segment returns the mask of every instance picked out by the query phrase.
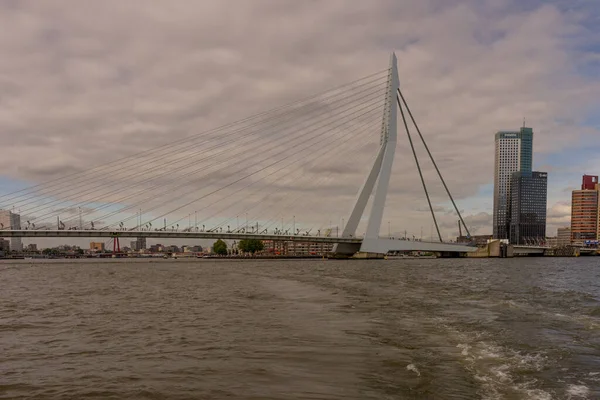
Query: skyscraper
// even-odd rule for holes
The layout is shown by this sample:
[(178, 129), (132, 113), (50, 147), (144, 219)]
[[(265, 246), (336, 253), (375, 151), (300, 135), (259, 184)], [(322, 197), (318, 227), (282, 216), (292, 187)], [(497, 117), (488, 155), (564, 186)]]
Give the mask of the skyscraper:
[[(9, 230), (20, 230), (21, 226), (20, 215), (7, 210), (0, 210), (0, 229)], [(23, 249), (22, 242), (21, 238), (17, 237), (11, 237), (10, 240), (10, 251), (22, 251)]]
[(509, 235), (509, 227), (510, 223), (508, 215), (511, 198), (510, 194), (511, 184), (511, 178), (514, 173), (520, 171), (526, 173), (531, 173), (532, 169), (532, 158), (533, 132), (532, 128), (523, 127), (518, 131), (500, 131), (495, 134), (495, 155), (494, 188), (493, 231), (493, 237), (496, 239), (508, 239)]
[(508, 215), (509, 227), (509, 239), (511, 244), (528, 245), (540, 245), (545, 241), (546, 231), (547, 189), (547, 173), (534, 171), (528, 172), (517, 171), (511, 177), (510, 202)]
[(598, 176), (584, 175), (582, 182), (581, 190), (572, 191), (571, 231), (571, 238), (573, 243), (577, 245), (584, 245), (586, 241), (595, 241), (600, 239), (600, 187), (598, 181)]

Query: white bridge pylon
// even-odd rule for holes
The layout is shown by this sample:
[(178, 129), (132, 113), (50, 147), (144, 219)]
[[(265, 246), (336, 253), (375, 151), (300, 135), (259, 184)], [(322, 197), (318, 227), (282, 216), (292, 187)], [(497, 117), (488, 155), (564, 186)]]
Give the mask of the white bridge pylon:
[(380, 230), (397, 143), (397, 119), (398, 107), (397, 98), (399, 91), (399, 81), (396, 56), (394, 52), (390, 56), (390, 62), (387, 83), (387, 87), (380, 138), (380, 147), (370, 171), (358, 194), (347, 223), (342, 232), (342, 238), (354, 238), (359, 224), (363, 216), (368, 202), (373, 194), (373, 198), (365, 235), (362, 243), (337, 243), (332, 252), (339, 254), (352, 255), (358, 252), (384, 254), (390, 251), (421, 250), (426, 251), (469, 252), (477, 249), (461, 245), (442, 243), (422, 245), (418, 243), (395, 240), (379, 237)]
[(396, 54), (392, 53), (390, 57), (390, 64), (388, 73), (386, 99), (384, 104), (383, 117), (380, 138), (380, 147), (370, 171), (358, 194), (354, 205), (341, 236), (345, 238), (356, 237), (356, 231), (371, 195), (374, 194), (365, 236), (360, 248), (351, 244), (337, 244), (334, 249), (334, 253), (347, 254), (353, 254), (358, 251), (363, 252), (376, 252), (364, 243), (370, 240), (378, 240), (394, 157), (397, 140), (397, 112), (396, 99), (399, 83)]

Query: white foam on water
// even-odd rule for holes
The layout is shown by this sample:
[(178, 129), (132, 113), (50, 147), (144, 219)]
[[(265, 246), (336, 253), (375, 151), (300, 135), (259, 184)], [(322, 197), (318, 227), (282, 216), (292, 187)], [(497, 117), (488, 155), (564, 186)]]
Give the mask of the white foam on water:
[[(511, 394), (517, 398), (540, 400), (552, 400), (552, 394), (535, 387), (540, 384), (534, 377), (528, 378), (523, 382), (522, 372), (537, 372), (543, 370), (549, 362), (548, 357), (543, 353), (526, 353), (502, 346), (492, 341), (486, 340), (486, 332), (462, 332), (451, 326), (445, 325), (451, 335), (459, 342), (456, 346), (460, 350), (460, 355), (467, 369), (479, 383), (481, 388), (480, 393), (481, 397), (487, 399), (502, 399)], [(515, 383), (518, 377), (520, 383)]]
[(489, 345), (482, 347), (479, 352), (478, 358), (481, 359), (485, 359), (487, 358), (494, 359), (502, 357), (502, 349), (498, 346), (493, 345), (489, 344)]
[[(591, 330), (596, 330), (600, 329), (600, 322), (597, 318), (592, 316), (579, 314), (575, 312), (570, 314), (552, 313), (542, 311), (541, 313), (548, 316), (555, 317), (569, 321), (573, 321), (584, 325), (586, 329)], [(577, 309), (571, 308), (575, 311)]]
[(490, 368), (491, 373), (498, 381), (503, 382), (512, 382), (512, 378), (510, 373), (509, 372), (510, 366), (506, 364), (504, 364), (499, 366)]
[(421, 376), (420, 372), (414, 364), (410, 364), (406, 366), (406, 368), (408, 371), (412, 371), (416, 373), (419, 377)]
[(501, 302), (504, 303), (502, 304), (509, 306), (509, 308), (520, 308), (520, 305), (516, 302), (512, 300), (505, 300)]
[(462, 349), (461, 354), (464, 356), (468, 356), (469, 354), (469, 349), (472, 347), (467, 344), (461, 344), (463, 343), (459, 344), (455, 347)]
[(600, 382), (600, 372), (590, 372), (589, 374), (588, 372), (588, 377), (586, 379), (587, 381), (594, 382)]
[(518, 367), (533, 370), (537, 372), (541, 371), (548, 362), (548, 357), (545, 355), (540, 353), (532, 354), (522, 354), (519, 352), (514, 352), (513, 357), (512, 357)]
[(589, 389), (587, 386), (583, 385), (575, 385), (571, 384), (573, 385), (569, 385), (566, 391), (568, 395), (568, 399), (587, 399), (589, 394)]
[(527, 389), (523, 391), (525, 395), (528, 400), (552, 400), (553, 398), (551, 394), (542, 390), (538, 389)]

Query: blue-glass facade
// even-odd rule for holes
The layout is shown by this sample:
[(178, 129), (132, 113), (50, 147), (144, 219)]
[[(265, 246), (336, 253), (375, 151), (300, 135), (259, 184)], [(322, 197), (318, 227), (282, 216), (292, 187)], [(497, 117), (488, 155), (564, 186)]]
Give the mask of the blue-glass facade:
[(528, 245), (540, 245), (545, 241), (546, 233), (547, 186), (547, 172), (519, 172), (513, 173), (511, 180), (510, 202), (508, 215), (509, 225), (509, 239), (511, 244)]
[(521, 149), (520, 154), (520, 171), (526, 173), (532, 172), (532, 164), (533, 142), (533, 132), (532, 128), (521, 127), (520, 132)]

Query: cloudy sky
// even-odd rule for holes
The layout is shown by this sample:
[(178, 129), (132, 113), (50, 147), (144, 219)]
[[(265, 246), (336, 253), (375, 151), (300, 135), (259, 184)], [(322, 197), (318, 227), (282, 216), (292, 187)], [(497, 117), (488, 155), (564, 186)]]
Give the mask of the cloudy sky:
[[(497, 130), (517, 129), (525, 122), (534, 129), (534, 169), (549, 171), (548, 234), (553, 235), (558, 227), (569, 223), (571, 190), (579, 185), (582, 173), (600, 174), (600, 4), (597, 0), (478, 0), (368, 1), (332, 0), (172, 1), (168, 2), (126, 1), (34, 1), (0, 0), (0, 140), (0, 195), (173, 142), (383, 70), (392, 50), (397, 54), (401, 87), (474, 233), (491, 233), (494, 134)], [(364, 147), (340, 151), (336, 161), (324, 161), (320, 167), (332, 174), (332, 179), (312, 189), (302, 207), (289, 212), (306, 215), (306, 226), (315, 226), (314, 220), (339, 219), (347, 214), (376, 148), (378, 130), (365, 129)], [(405, 231), (429, 236), (431, 223), (405, 137), (401, 129), (390, 192), (381, 233)], [(431, 188), (446, 237), (456, 236), (456, 216), (450, 213), (441, 188)], [(283, 187), (264, 203), (266, 208), (284, 201), (286, 184), (279, 182)], [(106, 174), (98, 184), (127, 182), (126, 174)], [(177, 218), (196, 212), (202, 204), (192, 204), (178, 211)], [(215, 183), (198, 178), (189, 180), (201, 190)], [(431, 167), (423, 166), (434, 185)], [(318, 174), (318, 166), (305, 173)]]

